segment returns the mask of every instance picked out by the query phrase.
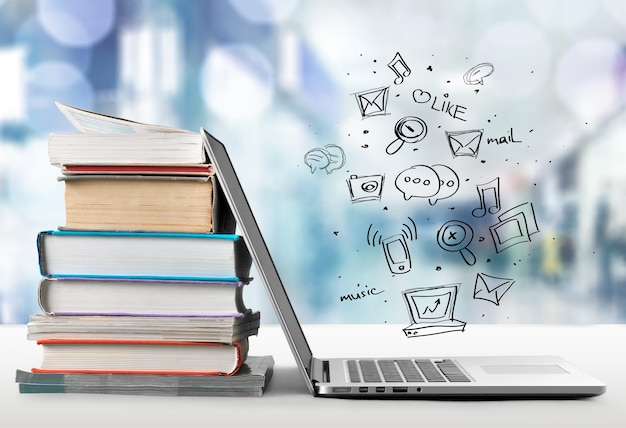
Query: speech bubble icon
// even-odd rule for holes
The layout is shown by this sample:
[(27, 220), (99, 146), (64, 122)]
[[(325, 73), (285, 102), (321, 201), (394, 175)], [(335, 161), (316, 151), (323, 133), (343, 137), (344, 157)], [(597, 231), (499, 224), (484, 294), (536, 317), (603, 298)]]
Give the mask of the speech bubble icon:
[(332, 171), (340, 169), (345, 163), (345, 154), (342, 148), (333, 144), (324, 146), (326, 153), (329, 160), (329, 163), (326, 168), (327, 173), (330, 174)]
[(478, 84), (482, 85), (484, 84), (483, 79), (488, 76), (492, 74), (495, 70), (493, 64), (489, 63), (480, 63), (469, 70), (464, 74), (463, 79), (466, 84), (470, 85), (474, 85)]
[(330, 160), (328, 154), (326, 150), (320, 148), (316, 148), (311, 150), (305, 154), (304, 159), (305, 164), (310, 167), (311, 173), (315, 173), (316, 169), (325, 169), (330, 164)]
[(426, 198), (432, 197), (438, 193), (440, 188), (440, 179), (434, 169), (426, 165), (415, 165), (401, 172), (397, 177), (395, 181), (396, 188), (401, 191), (404, 195), (405, 200), (409, 200), (413, 197)]
[(438, 193), (429, 199), (430, 205), (434, 206), (438, 200), (445, 199), (451, 197), (458, 191), (460, 183), (459, 178), (455, 171), (446, 165), (438, 164), (431, 167), (435, 171), (439, 178), (440, 187)]

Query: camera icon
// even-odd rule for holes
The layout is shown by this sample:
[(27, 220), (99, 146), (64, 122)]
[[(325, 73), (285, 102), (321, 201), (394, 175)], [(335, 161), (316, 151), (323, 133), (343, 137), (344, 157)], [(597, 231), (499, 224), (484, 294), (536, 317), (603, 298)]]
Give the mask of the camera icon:
[(363, 176), (351, 175), (347, 182), (351, 200), (354, 203), (366, 201), (379, 200), (381, 199), (384, 180), (384, 175), (377, 175)]

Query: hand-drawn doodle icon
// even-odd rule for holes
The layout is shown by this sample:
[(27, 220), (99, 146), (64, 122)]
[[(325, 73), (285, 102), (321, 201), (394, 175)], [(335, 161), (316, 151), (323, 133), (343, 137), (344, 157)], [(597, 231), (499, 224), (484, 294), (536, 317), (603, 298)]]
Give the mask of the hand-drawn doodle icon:
[(415, 89), (413, 92), (413, 98), (416, 103), (420, 103), (420, 104), (429, 102), (430, 101), (432, 96), (431, 96), (430, 92), (422, 90), (423, 89)]
[(489, 227), (495, 246), (496, 252), (501, 252), (517, 244), (531, 241), (531, 236), (539, 231), (533, 205), (529, 201), (511, 209), (501, 214), (498, 218), (499, 223)]
[(492, 276), (482, 273), (478, 273), (476, 277), (473, 299), (479, 299), (488, 301), (496, 305), (499, 305), (502, 298), (516, 281), (512, 279)]
[(454, 309), (460, 284), (450, 284), (431, 287), (416, 288), (403, 291), (402, 293), (411, 321), (411, 325), (403, 329), (406, 337), (415, 337), (439, 334), (456, 331), (464, 331), (466, 323), (458, 320), (454, 318)]
[(434, 169), (426, 165), (415, 165), (403, 171), (396, 177), (395, 184), (396, 188), (402, 192), (405, 200), (409, 200), (413, 197), (428, 198), (437, 194), (440, 188), (440, 181), (439, 177)]
[(459, 190), (460, 182), (458, 175), (452, 168), (442, 164), (436, 164), (431, 167), (435, 171), (439, 178), (439, 191), (431, 198), (429, 200), (430, 205), (434, 206), (437, 201), (451, 197)]
[(466, 84), (471, 85), (484, 84), (483, 79), (489, 76), (493, 73), (495, 69), (492, 63), (481, 63), (469, 69), (464, 75), (463, 79)]
[(477, 157), (483, 133), (483, 129), (471, 129), (473, 130), (453, 131), (446, 131), (446, 136), (448, 140), (449, 146), (454, 157), (465, 156)]
[[(401, 53), (397, 52), (392, 60), (387, 64), (390, 69), (398, 76), (394, 80), (394, 84), (398, 85), (404, 82), (404, 77), (408, 77), (411, 73), (411, 71), (407, 64), (400, 54)], [(401, 67), (402, 71), (399, 70)]]
[(386, 111), (389, 91), (389, 86), (367, 90), (355, 93), (355, 97), (362, 117), (363, 119), (374, 116), (381, 115), (385, 115)]
[(354, 203), (366, 201), (379, 200), (381, 199), (384, 181), (384, 175), (377, 175), (363, 176), (351, 175), (349, 179), (346, 180), (350, 194), (351, 200)]
[(311, 168), (311, 173), (315, 173), (319, 169), (325, 170), (328, 175), (333, 171), (340, 169), (345, 163), (345, 155), (343, 149), (336, 145), (325, 145), (324, 148), (316, 148), (311, 150), (304, 155), (304, 163)]
[(445, 165), (438, 164), (431, 167), (426, 165), (415, 165), (401, 172), (397, 177), (395, 181), (396, 188), (403, 193), (405, 200), (409, 200), (413, 197), (424, 198), (430, 198), (429, 203), (434, 206), (438, 200), (449, 198), (457, 192), (459, 188), (459, 178), (455, 171)]
[(451, 252), (459, 252), (466, 264), (471, 266), (476, 263), (476, 257), (468, 247), (472, 240), (474, 233), (472, 228), (465, 222), (458, 220), (452, 220), (445, 223), (437, 232), (437, 241), (439, 245), (443, 250)]
[[(500, 187), (499, 176), (493, 180), (487, 183), (477, 185), (476, 188), (479, 196), (480, 206), (472, 211), (472, 215), (477, 218), (484, 217), (487, 213), (494, 214), (500, 211), (501, 207), (500, 192)], [(488, 205), (487, 200), (487, 195), (493, 195), (493, 204)]]
[(402, 235), (394, 235), (387, 238), (382, 241), (383, 248), (389, 268), (392, 273), (399, 274), (408, 273), (411, 269), (411, 259), (406, 238)]
[(367, 237), (368, 245), (374, 247), (378, 245), (382, 246), (389, 269), (394, 274), (401, 274), (408, 273), (412, 267), (411, 258), (408, 245), (408, 242), (417, 239), (417, 227), (414, 221), (409, 217), (407, 223), (403, 223), (400, 234), (393, 235), (383, 239), (378, 230), (372, 230), (373, 224), (368, 228)]
[(424, 139), (427, 134), (427, 124), (421, 119), (414, 116), (406, 116), (398, 121), (395, 126), (394, 131), (397, 138), (387, 146), (386, 151), (389, 155), (393, 155), (400, 150), (404, 143), (416, 143)]

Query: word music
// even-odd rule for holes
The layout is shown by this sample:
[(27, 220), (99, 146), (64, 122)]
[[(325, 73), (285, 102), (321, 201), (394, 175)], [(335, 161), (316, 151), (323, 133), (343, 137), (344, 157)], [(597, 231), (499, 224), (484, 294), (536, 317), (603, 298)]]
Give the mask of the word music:
[(378, 290), (374, 287), (370, 288), (366, 285), (364, 290), (359, 291), (356, 293), (352, 293), (345, 295), (340, 296), (340, 302), (347, 301), (353, 301), (362, 299), (368, 296), (372, 296), (380, 294), (386, 290)]
[(465, 122), (467, 120), (462, 117), (466, 112), (467, 108), (459, 104), (455, 104), (448, 100), (448, 94), (444, 94), (442, 99), (440, 99), (436, 96), (433, 97), (429, 92), (421, 89), (416, 89), (413, 93), (413, 98), (416, 103), (423, 104), (430, 103), (430, 107), (432, 110), (439, 111), (450, 116), (451, 117)]

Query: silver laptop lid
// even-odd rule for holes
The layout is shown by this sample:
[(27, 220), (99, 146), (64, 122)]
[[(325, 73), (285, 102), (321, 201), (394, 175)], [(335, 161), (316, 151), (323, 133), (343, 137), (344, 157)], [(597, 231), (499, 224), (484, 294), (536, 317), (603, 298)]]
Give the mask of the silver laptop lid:
[(249, 204), (227, 152), (223, 144), (202, 128), (200, 132), (203, 136), (204, 144), (225, 196), (237, 222), (244, 240), (251, 254), (259, 274), (266, 288), (275, 311), (301, 372), (307, 380), (308, 387), (312, 393), (314, 392), (311, 375), (313, 355), (291, 304)]

